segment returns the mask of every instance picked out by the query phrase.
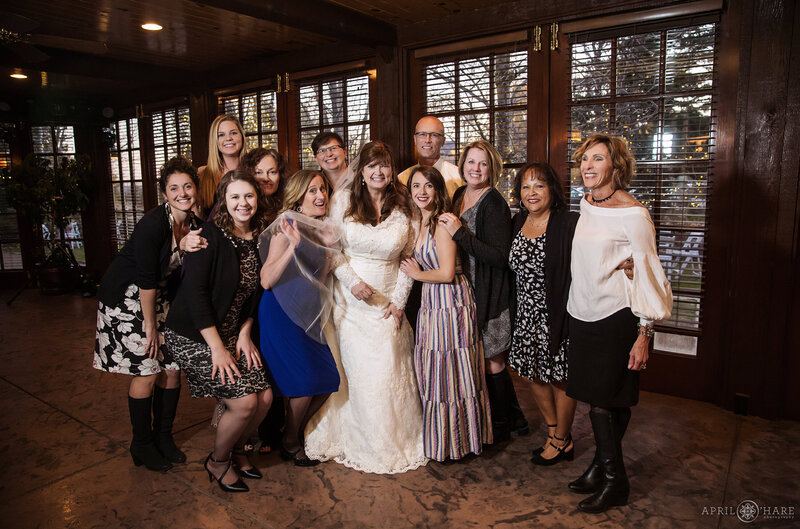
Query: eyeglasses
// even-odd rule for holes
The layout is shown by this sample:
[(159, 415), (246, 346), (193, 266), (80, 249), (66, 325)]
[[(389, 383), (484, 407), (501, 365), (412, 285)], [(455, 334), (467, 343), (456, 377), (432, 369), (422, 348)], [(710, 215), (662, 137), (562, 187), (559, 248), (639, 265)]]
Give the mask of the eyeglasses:
[(316, 155), (320, 155), (320, 154), (324, 155), (330, 153), (334, 153), (338, 150), (343, 148), (342, 147), (338, 145), (334, 145), (334, 146), (327, 147), (325, 148), (321, 148), (317, 150)]
[(428, 137), (438, 139), (444, 139), (445, 135), (437, 132), (416, 132), (415, 131), (414, 136), (420, 139), (427, 139)]

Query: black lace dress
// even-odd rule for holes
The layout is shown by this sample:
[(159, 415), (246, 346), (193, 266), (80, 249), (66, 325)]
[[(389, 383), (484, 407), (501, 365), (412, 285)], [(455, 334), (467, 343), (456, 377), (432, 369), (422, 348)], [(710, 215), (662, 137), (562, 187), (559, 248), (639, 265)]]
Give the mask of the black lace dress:
[[(218, 373), (215, 378), (211, 379), (212, 364), (211, 349), (205, 342), (199, 343), (167, 328), (165, 333), (170, 352), (187, 376), (192, 397), (239, 398), (269, 388), (264, 368), (254, 366), (248, 370), (245, 355), (241, 355), (238, 361), (238, 368), (242, 376), (233, 385), (228, 381), (223, 386)], [(239, 331), (238, 324), (242, 308), (248, 298), (257, 290), (259, 283), (259, 264), (256, 241), (235, 237), (231, 237), (239, 255), (240, 271), (240, 280), (232, 303), (223, 322), (217, 330), (227, 350), (234, 354)]]

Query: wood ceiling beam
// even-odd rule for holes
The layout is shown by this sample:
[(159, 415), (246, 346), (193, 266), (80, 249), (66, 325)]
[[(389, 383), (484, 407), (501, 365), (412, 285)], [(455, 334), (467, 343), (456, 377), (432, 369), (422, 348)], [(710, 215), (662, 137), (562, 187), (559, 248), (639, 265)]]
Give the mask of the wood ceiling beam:
[(356, 11), (320, 0), (274, 0), (267, 2), (260, 0), (198, 0), (198, 3), (219, 9), (273, 22), (279, 24), (316, 33), (342, 41), (373, 47), (380, 46), (393, 46), (397, 44), (397, 29), (394, 25)]
[[(23, 70), (42, 71), (53, 73), (119, 81), (140, 81), (150, 79), (170, 80), (174, 79), (179, 80), (194, 76), (195, 72), (173, 67), (162, 66), (139, 62), (120, 60), (83, 53), (68, 51), (62, 49), (45, 47), (38, 47), (51, 58), (47, 61), (23, 67)], [(19, 66), (14, 62), (14, 57), (0, 54), (0, 66)]]

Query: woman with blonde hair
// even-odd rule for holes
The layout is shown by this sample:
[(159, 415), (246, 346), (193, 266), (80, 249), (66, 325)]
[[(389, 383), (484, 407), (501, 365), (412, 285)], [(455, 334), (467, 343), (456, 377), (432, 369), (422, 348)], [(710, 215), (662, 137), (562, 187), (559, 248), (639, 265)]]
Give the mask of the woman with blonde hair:
[(215, 194), (219, 183), (223, 175), (238, 168), (246, 153), (244, 130), (238, 118), (229, 114), (224, 114), (216, 117), (210, 127), (208, 145), (208, 159), (206, 165), (199, 167), (198, 172), (200, 180), (198, 207), (202, 217), (206, 218), (215, 202)]
[[(624, 467), (621, 442), (631, 416), (630, 408), (638, 402), (640, 371), (646, 369), (654, 322), (670, 317), (673, 294), (658, 257), (655, 229), (647, 209), (625, 190), (633, 177), (635, 162), (623, 139), (596, 133), (579, 147), (573, 159), (579, 163), (585, 194), (580, 203), (580, 216), (575, 229), (572, 247), (571, 272), (572, 279), (567, 306), (569, 333), (567, 396), (591, 405), (589, 413), (596, 444), (595, 457), (583, 475), (569, 484), (570, 491), (592, 495), (578, 504), (583, 512), (600, 513), (612, 506), (627, 505), (629, 484)], [(632, 281), (628, 281), (617, 265), (629, 257), (636, 263)]]
[(336, 250), (340, 250), (337, 237), (325, 236), (334, 232), (322, 220), (327, 212), (329, 186), (322, 173), (311, 170), (301, 170), (292, 175), (286, 184), (282, 211), (279, 217), (262, 235), (261, 252), (267, 254), (259, 276), (264, 290), (259, 309), (261, 352), (269, 367), (279, 393), (288, 398), (287, 417), (281, 443), (281, 456), (299, 466), (311, 466), (320, 462), (307, 457), (303, 448), (304, 427), (332, 393), (338, 390), (340, 380), (337, 367), (323, 333), (330, 314), (330, 262)]
[(439, 218), (441, 223), (466, 256), (462, 263), (475, 291), (479, 329), (483, 338), (487, 385), (491, 407), (492, 423), (495, 443), (508, 440), (512, 430), (523, 436), (529, 432), (528, 424), (519, 406), (512, 380), (506, 366), (506, 360), (511, 343), (510, 299), (512, 292), (510, 270), (508, 266), (512, 229), (510, 208), (503, 197), (495, 188), (503, 167), (501, 157), (492, 144), (483, 139), (468, 144), (463, 148), (459, 163), (459, 170), (466, 184), (456, 191), (453, 198), (453, 213), (445, 213)]

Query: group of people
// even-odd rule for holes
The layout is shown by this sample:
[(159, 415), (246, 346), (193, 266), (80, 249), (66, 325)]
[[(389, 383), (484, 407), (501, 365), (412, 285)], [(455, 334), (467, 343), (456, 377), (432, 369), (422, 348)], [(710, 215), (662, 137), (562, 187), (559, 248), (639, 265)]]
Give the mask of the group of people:
[(588, 513), (626, 504), (629, 490), (620, 444), (638, 396), (639, 371), (645, 369), (654, 322), (670, 315), (673, 294), (658, 259), (653, 224), (646, 209), (625, 191), (634, 175), (634, 162), (623, 140), (597, 133), (575, 152), (585, 187), (579, 215), (569, 210), (560, 180), (549, 164), (530, 163), (518, 170), (513, 191), (521, 207), (515, 217), (496, 187), (503, 160), (491, 143), (481, 140), (464, 145), (456, 167), (439, 156), (446, 137), (442, 123), (432, 115), (421, 118), (413, 131), (418, 163), (398, 174), (388, 144), (369, 141), (348, 165), (346, 145), (335, 132), (322, 132), (311, 144), (320, 170), (302, 170), (287, 176), (285, 159), (275, 149), (245, 149), (243, 128), (235, 116), (221, 115), (211, 125), (208, 163), (197, 171), (183, 157), (167, 161), (158, 180), (165, 203), (145, 214), (101, 281), (94, 368), (132, 375), (128, 398), (133, 434), (130, 450), (134, 463), (161, 472), (187, 459), (171, 437), (183, 369), (193, 397), (214, 397), (219, 403), (214, 447), (204, 463), (210, 479), (230, 493), (249, 490), (244, 480), (263, 477), (249, 457), (252, 436), (269, 428), (280, 431), (280, 456), (300, 467), (331, 460), (361, 471), (388, 474), (408, 471), (434, 461), (459, 460), (529, 431), (507, 365), (529, 380), (549, 433), (530, 461), (545, 466), (573, 459), (572, 423), (577, 400), (588, 402), (597, 451), (590, 467), (568, 488), (589, 495), (578, 507)]

